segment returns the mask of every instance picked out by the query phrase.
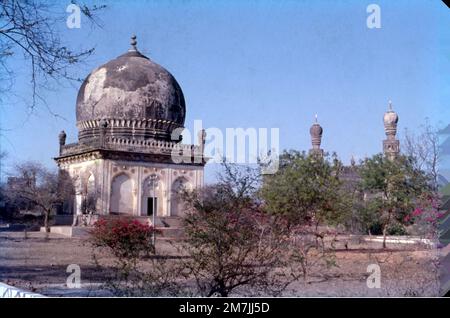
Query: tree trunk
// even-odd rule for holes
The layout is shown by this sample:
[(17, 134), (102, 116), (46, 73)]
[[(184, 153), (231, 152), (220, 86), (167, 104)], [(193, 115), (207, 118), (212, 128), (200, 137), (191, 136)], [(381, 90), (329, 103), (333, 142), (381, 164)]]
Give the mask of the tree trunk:
[(319, 242), (320, 234), (318, 232), (319, 221), (316, 221), (315, 228), (315, 234), (314, 232), (316, 244), (316, 248), (319, 249)]
[(383, 248), (386, 248), (386, 243), (387, 229), (390, 223), (392, 213), (392, 209), (389, 209), (388, 214), (388, 218), (386, 222), (383, 227)]
[(385, 250), (386, 246), (386, 241), (387, 229), (387, 225), (388, 224), (384, 225), (383, 230), (383, 247)]
[(47, 212), (44, 212), (44, 225), (46, 233), (49, 233), (50, 232), (49, 219), (49, 212), (45, 211)]

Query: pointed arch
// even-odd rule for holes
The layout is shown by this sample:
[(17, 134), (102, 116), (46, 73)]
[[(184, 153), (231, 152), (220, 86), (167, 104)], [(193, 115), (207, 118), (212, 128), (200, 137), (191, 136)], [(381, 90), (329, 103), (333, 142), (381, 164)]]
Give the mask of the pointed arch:
[(192, 186), (188, 179), (184, 177), (179, 177), (173, 181), (171, 188), (171, 192), (170, 215), (173, 216), (180, 216), (184, 215), (184, 203), (181, 197), (181, 191), (186, 190), (192, 190)]
[(110, 209), (110, 213), (120, 213), (133, 214), (134, 201), (133, 190), (133, 182), (129, 175), (125, 173), (120, 173), (113, 178), (111, 184)]
[[(165, 193), (164, 183), (159, 175), (155, 175), (151, 175), (146, 177), (143, 182), (141, 186), (142, 191), (141, 196), (141, 209), (140, 213), (147, 216), (152, 214), (155, 207), (156, 209), (156, 215), (161, 216), (163, 215), (165, 203), (164, 202), (164, 191)], [(153, 188), (152, 178), (156, 176), (156, 180)]]
[(83, 205), (83, 213), (95, 213), (96, 211), (97, 206), (97, 202), (96, 183), (95, 176), (90, 170), (87, 174), (85, 189), (85, 193)]

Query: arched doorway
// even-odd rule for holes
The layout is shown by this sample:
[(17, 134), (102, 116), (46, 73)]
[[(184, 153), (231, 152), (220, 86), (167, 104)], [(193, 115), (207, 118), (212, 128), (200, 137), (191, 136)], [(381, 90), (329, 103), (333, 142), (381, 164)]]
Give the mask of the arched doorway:
[(147, 216), (151, 216), (156, 210), (156, 216), (161, 216), (163, 213), (163, 184), (158, 175), (153, 175), (146, 178), (142, 184), (141, 209), (141, 215)]
[(113, 179), (111, 186), (110, 209), (110, 213), (120, 213), (133, 214), (134, 199), (133, 194), (133, 183), (131, 179), (128, 175), (124, 174), (120, 174)]
[(182, 177), (180, 177), (175, 180), (172, 184), (171, 193), (171, 211), (170, 215), (173, 216), (183, 216), (184, 214), (184, 203), (181, 196), (181, 192), (184, 190), (191, 190), (192, 188), (190, 184), (186, 178)]
[(73, 205), (74, 214), (77, 215), (81, 215), (82, 213), (83, 194), (82, 181), (80, 176), (76, 175), (73, 179), (74, 190), (73, 199)]
[(95, 179), (94, 174), (90, 173), (89, 174), (86, 184), (85, 193), (82, 209), (83, 213), (95, 213), (96, 211), (96, 203), (97, 195), (96, 197)]

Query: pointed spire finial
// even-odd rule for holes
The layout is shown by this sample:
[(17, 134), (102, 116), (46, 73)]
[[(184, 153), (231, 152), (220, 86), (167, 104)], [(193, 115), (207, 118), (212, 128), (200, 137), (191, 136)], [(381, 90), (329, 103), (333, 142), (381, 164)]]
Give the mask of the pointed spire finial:
[(131, 37), (131, 41), (130, 43), (132, 47), (130, 50), (131, 51), (137, 51), (137, 43), (136, 38), (137, 38), (135, 34), (134, 33)]
[(315, 114), (315, 123), (318, 123), (318, 114)]
[(393, 110), (392, 106), (392, 102), (390, 99), (388, 102), (389, 106), (389, 110), (392, 111)]

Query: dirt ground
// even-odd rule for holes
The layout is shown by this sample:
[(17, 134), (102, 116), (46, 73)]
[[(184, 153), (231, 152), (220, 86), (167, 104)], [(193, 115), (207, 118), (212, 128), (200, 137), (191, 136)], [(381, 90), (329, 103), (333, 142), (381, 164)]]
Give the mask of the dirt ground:
[[(380, 243), (370, 243), (340, 238), (336, 246), (335, 259), (336, 266), (329, 268), (319, 267), (312, 270), (306, 281), (294, 283), (286, 290), (284, 296), (435, 296), (439, 295), (438, 258), (437, 251), (426, 247), (408, 244), (389, 244), (386, 250), (380, 249)], [(30, 232), (26, 235), (22, 232), (0, 232), (0, 282), (50, 296), (108, 296), (108, 293), (99, 288), (108, 269), (98, 270), (92, 261), (92, 250), (88, 243), (82, 239), (68, 238), (52, 233), (47, 240), (44, 233)], [(67, 289), (66, 282), (68, 275), (67, 268), (71, 264), (78, 264), (81, 270), (81, 289)], [(371, 264), (378, 264), (381, 271), (381, 288), (368, 288), (367, 281), (370, 274), (367, 267)], [(157, 243), (157, 250), (167, 253), (173, 253), (173, 247), (167, 242), (162, 240)], [(348, 242), (348, 250), (344, 246), (344, 241)]]

